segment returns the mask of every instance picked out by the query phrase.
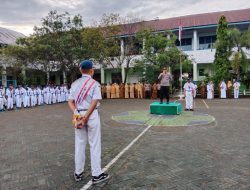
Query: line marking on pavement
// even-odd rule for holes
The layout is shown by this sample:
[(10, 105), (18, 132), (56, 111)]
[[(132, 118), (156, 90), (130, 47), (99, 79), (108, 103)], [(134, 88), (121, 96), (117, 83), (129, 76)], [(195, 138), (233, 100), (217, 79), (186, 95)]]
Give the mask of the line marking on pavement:
[[(131, 143), (127, 146), (117, 155), (101, 170), (104, 172), (105, 172), (116, 162), (117, 162), (118, 159), (128, 150), (145, 134), (152, 126), (153, 125), (148, 125), (147, 128), (142, 131)], [(91, 179), (88, 183), (83, 186), (80, 190), (85, 190), (89, 189), (92, 185), (92, 181)]]
[(205, 105), (208, 110), (209, 108), (209, 107), (205, 101), (203, 100), (202, 100)]

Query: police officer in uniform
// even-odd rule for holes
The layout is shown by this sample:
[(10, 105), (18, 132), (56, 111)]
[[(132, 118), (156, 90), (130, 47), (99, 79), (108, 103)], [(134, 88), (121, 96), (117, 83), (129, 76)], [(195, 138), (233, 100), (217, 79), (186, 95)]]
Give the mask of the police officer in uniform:
[(160, 101), (161, 105), (163, 102), (163, 98), (166, 97), (167, 101), (167, 105), (169, 102), (169, 92), (172, 79), (172, 75), (170, 74), (166, 68), (163, 68), (163, 70), (158, 77), (158, 78), (160, 81), (161, 88), (160, 89)]
[(80, 181), (83, 177), (85, 161), (85, 148), (88, 141), (90, 148), (91, 165), (92, 177), (92, 183), (95, 184), (107, 180), (109, 177), (109, 175), (102, 172), (101, 167), (101, 130), (100, 119), (99, 114), (97, 109), (99, 102), (102, 98), (101, 93), (100, 84), (92, 78), (94, 73), (92, 61), (88, 60), (80, 62), (80, 70), (82, 74), (82, 77), (74, 82), (71, 86), (68, 102), (70, 108), (76, 118), (75, 131), (75, 172), (74, 176), (76, 181)]

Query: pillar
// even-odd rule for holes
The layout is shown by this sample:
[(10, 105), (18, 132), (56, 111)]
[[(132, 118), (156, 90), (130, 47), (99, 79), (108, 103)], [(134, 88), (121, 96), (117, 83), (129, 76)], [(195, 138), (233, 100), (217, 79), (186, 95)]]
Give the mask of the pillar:
[(125, 54), (125, 50), (124, 39), (121, 39), (120, 47), (121, 49), (121, 56), (124, 56)]
[(122, 83), (124, 83), (125, 79), (125, 69), (123, 65), (121, 68), (122, 79)]
[(105, 82), (105, 76), (104, 69), (105, 68), (101, 67), (101, 84), (104, 84)]
[(193, 68), (193, 81), (197, 81), (198, 80), (197, 71), (197, 64), (196, 60), (197, 56), (196, 57), (196, 52), (198, 48), (198, 40), (197, 31), (195, 30), (193, 30), (193, 49), (194, 53)]
[(2, 70), (2, 85), (5, 87), (7, 87), (7, 76), (6, 67), (7, 66), (3, 65)]
[(193, 49), (195, 52), (198, 48), (198, 39), (197, 32), (195, 29), (193, 32)]
[(197, 64), (194, 60), (193, 63), (193, 81), (197, 81), (198, 80), (197, 71)]

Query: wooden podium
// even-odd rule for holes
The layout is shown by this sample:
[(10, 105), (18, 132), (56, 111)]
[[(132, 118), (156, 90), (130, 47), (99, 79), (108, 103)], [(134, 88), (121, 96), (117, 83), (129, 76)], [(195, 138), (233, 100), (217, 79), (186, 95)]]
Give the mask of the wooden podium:
[(165, 103), (165, 102), (161, 104), (159, 103), (161, 102), (154, 102), (150, 104), (150, 112), (151, 114), (164, 115), (177, 115), (181, 114), (182, 110), (182, 106), (181, 103), (177, 102), (169, 102), (169, 104)]

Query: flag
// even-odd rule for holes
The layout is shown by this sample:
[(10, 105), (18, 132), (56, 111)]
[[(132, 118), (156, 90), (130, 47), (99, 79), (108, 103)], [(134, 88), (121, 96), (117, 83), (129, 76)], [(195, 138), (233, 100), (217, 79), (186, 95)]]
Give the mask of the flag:
[(179, 25), (179, 40), (181, 43), (182, 30), (183, 30), (182, 25)]

